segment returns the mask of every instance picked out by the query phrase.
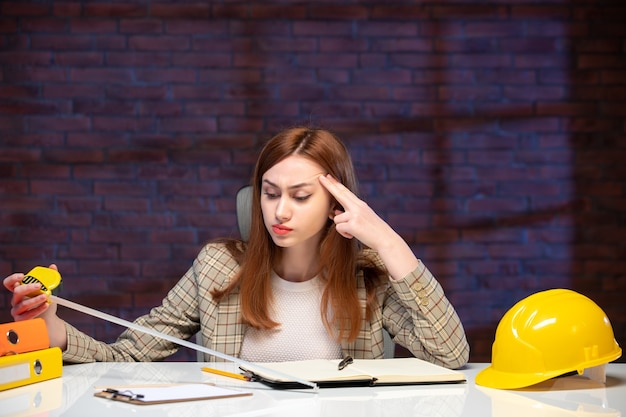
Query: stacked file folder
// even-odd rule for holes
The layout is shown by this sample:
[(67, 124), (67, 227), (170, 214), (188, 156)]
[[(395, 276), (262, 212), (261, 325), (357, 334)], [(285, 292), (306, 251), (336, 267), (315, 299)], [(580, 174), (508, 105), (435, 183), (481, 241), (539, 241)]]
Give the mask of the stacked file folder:
[(59, 348), (51, 348), (47, 328), (44, 320), (39, 318), (29, 320), (0, 324), (0, 391), (57, 378), (62, 375), (62, 354)]

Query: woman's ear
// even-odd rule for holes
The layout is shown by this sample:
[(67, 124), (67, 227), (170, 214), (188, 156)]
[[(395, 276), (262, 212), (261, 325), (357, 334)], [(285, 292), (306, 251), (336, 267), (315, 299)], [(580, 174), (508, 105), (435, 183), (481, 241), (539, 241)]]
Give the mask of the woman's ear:
[(329, 217), (332, 221), (333, 220), (337, 213), (336, 214), (337, 211), (342, 212), (344, 211), (343, 207), (335, 200), (334, 199), (331, 203), (329, 215)]
[(330, 202), (329, 208), (329, 212), (328, 216), (330, 220), (333, 220), (336, 214), (337, 213), (335, 213), (339, 206), (339, 204), (333, 197)]

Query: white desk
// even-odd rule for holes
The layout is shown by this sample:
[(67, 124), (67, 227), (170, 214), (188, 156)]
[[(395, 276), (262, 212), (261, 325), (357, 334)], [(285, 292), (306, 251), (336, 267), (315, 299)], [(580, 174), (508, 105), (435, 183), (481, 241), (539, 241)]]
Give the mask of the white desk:
[[(626, 364), (608, 364), (606, 385), (578, 376), (567, 376), (539, 384), (530, 389), (510, 391), (483, 388), (474, 384), (475, 375), (487, 364), (470, 364), (463, 371), (469, 381), (465, 384), (365, 388), (342, 388), (322, 389), (316, 394), (313, 390), (285, 391), (273, 390), (261, 384), (242, 381), (206, 373), (200, 370), (202, 363), (102, 363), (64, 366), (62, 378), (0, 392), (0, 416), (78, 416), (82, 417), (161, 416), (219, 417), (232, 416), (282, 416), (401, 417), (413, 416), (444, 417), (557, 417), (626, 416)], [(222, 386), (253, 391), (253, 396), (224, 399), (153, 405), (133, 405), (94, 397), (95, 387), (163, 383), (174, 382), (212, 382)], [(209, 364), (220, 369), (236, 371), (235, 364)]]

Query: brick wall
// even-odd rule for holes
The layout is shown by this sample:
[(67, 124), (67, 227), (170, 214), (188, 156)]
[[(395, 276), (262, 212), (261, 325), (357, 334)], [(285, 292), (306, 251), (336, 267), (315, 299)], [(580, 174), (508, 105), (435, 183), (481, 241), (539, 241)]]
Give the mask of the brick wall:
[[(65, 278), (64, 297), (130, 319), (150, 310), (186, 270), (204, 241), (220, 236), (237, 235), (234, 192), (248, 180), (260, 143), (285, 126), (311, 122), (337, 131), (351, 147), (366, 200), (400, 232), (440, 280), (464, 322), (471, 344), (473, 361), (489, 361), (495, 326), (502, 315), (514, 302), (534, 292), (553, 287), (569, 287), (590, 296), (608, 313), (620, 345), (626, 344), (626, 184), (626, 24), (626, 8), (622, 1), (565, 0), (425, 1), (240, 2), (160, 1), (4, 1), (0, 6), (0, 275), (56, 262)], [(100, 339), (113, 340), (121, 328), (61, 308), (60, 315)], [(8, 292), (1, 292), (0, 320), (10, 321)], [(173, 359), (191, 359), (195, 354), (184, 351)]]

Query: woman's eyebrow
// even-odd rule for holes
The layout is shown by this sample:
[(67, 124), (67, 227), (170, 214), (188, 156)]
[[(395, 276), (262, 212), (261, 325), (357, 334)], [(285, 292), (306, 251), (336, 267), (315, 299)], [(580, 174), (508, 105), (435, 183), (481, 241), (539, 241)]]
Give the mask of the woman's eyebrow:
[[(313, 180), (318, 178), (321, 175), (325, 175), (321, 173), (317, 174), (310, 179), (305, 180), (302, 182), (292, 185), (288, 186), (287, 188), (291, 190), (296, 189), (302, 188), (302, 187), (314, 185), (315, 183)], [(263, 182), (271, 186), (276, 188), (280, 188), (278, 185), (269, 180), (265, 179), (264, 178)]]

